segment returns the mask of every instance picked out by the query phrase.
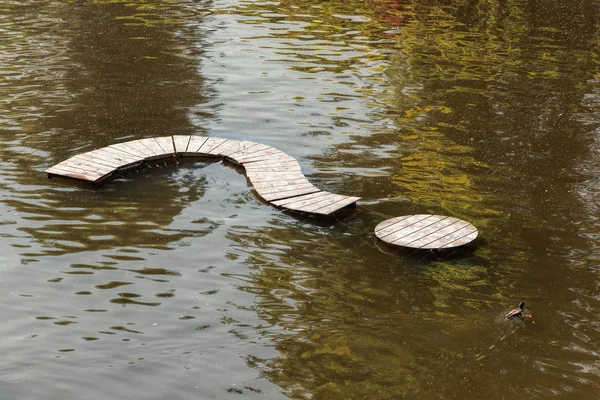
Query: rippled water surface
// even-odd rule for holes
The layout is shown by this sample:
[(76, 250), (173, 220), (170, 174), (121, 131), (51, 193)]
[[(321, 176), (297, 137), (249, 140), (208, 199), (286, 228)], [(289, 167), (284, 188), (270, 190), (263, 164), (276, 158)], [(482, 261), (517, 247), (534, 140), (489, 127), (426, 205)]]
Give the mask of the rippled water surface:
[[(0, 399), (202, 399), (207, 398), (306, 399), (530, 399), (534, 398), (597, 399), (600, 380), (600, 5), (597, 0), (405, 1), (391, 0), (305, 1), (151, 1), (136, 0), (56, 1), (0, 1), (0, 342)], [(207, 135), (270, 144), (297, 158), (308, 178), (322, 189), (363, 197), (359, 209), (331, 220), (315, 220), (281, 212), (256, 198), (240, 169), (204, 160), (143, 168), (96, 188), (44, 176), (44, 169), (73, 155), (122, 141), (171, 134)], [(444, 214), (468, 220), (480, 229), (477, 247), (468, 253), (445, 257), (398, 252), (376, 241), (373, 226), (392, 216), (414, 213)], [(534, 317), (525, 323), (507, 324), (502, 317), (522, 299)]]

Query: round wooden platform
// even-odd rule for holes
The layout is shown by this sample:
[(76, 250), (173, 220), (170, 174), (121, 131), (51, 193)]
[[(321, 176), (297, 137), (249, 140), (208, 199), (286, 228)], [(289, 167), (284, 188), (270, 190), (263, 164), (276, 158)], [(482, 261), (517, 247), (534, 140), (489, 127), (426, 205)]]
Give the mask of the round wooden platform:
[(478, 234), (477, 229), (471, 224), (467, 222), (456, 218), (438, 215), (419, 214), (417, 215), (409, 215), (392, 218), (384, 221), (377, 225), (375, 229), (375, 233), (378, 238), (387, 243), (398, 246), (417, 249), (446, 249), (453, 248), (465, 245), (475, 240)]

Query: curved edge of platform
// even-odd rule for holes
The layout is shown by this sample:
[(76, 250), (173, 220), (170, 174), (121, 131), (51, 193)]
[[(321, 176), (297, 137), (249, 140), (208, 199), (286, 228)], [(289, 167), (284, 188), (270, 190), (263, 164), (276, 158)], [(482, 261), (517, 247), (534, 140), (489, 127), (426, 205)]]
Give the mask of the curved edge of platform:
[(375, 227), (374, 231), (377, 238), (388, 244), (401, 247), (419, 250), (441, 250), (452, 249), (470, 244), (478, 237), (478, 229), (469, 222), (457, 218), (439, 215), (423, 214), (415, 214), (396, 217), (384, 221), (380, 223)]
[(244, 167), (246, 175), (259, 196), (272, 205), (295, 212), (323, 215), (330, 215), (341, 209), (355, 206), (360, 197), (346, 196), (323, 191), (311, 184), (301, 171), (299, 163), (291, 156), (273, 147), (255, 142), (190, 135), (175, 135), (142, 139), (119, 143), (71, 157), (45, 170), (49, 178), (54, 176), (70, 178), (97, 184), (109, 179), (118, 172), (143, 165), (144, 163), (177, 156), (186, 157), (214, 157), (231, 161)]

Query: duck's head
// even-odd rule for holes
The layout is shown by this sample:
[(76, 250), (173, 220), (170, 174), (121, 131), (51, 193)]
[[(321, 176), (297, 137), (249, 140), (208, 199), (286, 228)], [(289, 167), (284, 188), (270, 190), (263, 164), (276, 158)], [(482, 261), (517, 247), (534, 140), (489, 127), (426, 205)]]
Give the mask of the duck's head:
[(519, 307), (521, 311), (523, 311), (525, 303), (524, 302), (520, 302)]

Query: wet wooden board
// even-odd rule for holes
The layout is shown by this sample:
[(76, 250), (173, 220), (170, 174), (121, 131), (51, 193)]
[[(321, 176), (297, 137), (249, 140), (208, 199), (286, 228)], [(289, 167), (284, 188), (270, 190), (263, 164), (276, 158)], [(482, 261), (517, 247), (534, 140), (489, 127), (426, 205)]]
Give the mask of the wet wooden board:
[(302, 177), (302, 178), (285, 181), (271, 181), (255, 182), (251, 182), (255, 189), (256, 188), (279, 187), (289, 185), (295, 185), (308, 183), (309, 185), (310, 183), (306, 177)]
[(260, 161), (295, 161), (294, 158), (276, 149), (267, 149), (263, 152), (258, 153), (255, 155), (250, 155), (246, 157), (242, 157), (238, 159), (238, 162), (243, 165)]
[(346, 196), (330, 193), (326, 196), (320, 197), (318, 201), (298, 206), (293, 203), (287, 205), (286, 208), (291, 208), (299, 211), (310, 212), (340, 201), (346, 198)]
[(124, 169), (140, 165), (144, 162), (145, 157), (141, 156), (134, 156), (115, 149), (109, 148), (107, 147), (89, 152), (89, 154), (93, 155), (98, 158), (107, 160), (111, 159), (117, 162), (121, 163), (118, 169)]
[(238, 157), (239, 158), (253, 154), (258, 152), (272, 147), (267, 145), (261, 144), (257, 144), (253, 146), (249, 146), (236, 152), (233, 152), (226, 155), (230, 158), (236, 161)]
[(375, 230), (375, 234), (378, 238), (387, 243), (403, 247), (419, 249), (437, 249), (458, 247), (469, 243), (476, 239), (478, 233), (476, 228), (471, 224), (465, 221), (451, 217), (436, 215), (420, 214), (393, 218), (385, 221), (376, 226)]
[[(46, 170), (49, 176), (64, 176), (91, 182), (99, 182), (112, 175), (117, 171), (141, 165), (145, 162), (176, 155), (185, 156), (206, 156), (226, 158), (244, 166), (247, 175), (257, 194), (265, 200), (275, 205), (289, 210), (308, 213), (328, 215), (355, 202), (360, 198), (324, 192), (309, 182), (301, 171), (300, 165), (294, 158), (283, 152), (270, 146), (253, 142), (201, 136), (175, 135), (171, 136), (148, 138), (128, 141), (74, 156)], [(464, 235), (455, 234), (452, 238), (457, 244), (471, 233), (466, 231)]]
[(153, 155), (146, 147), (136, 143), (123, 142), (125, 143), (121, 143), (108, 146), (109, 149), (115, 149), (129, 154), (133, 156), (140, 156), (145, 159)]
[(209, 137), (204, 143), (196, 152), (200, 154), (201, 155), (206, 155), (206, 156), (210, 155), (210, 151), (215, 148), (219, 146), (227, 141), (227, 139)]
[(93, 182), (97, 182), (101, 180), (107, 176), (99, 173), (95, 173), (79, 171), (73, 170), (69, 168), (54, 166), (46, 171), (49, 177), (56, 176), (66, 177)]
[(225, 141), (225, 142), (218, 146), (212, 149), (208, 154), (223, 156), (223, 153), (227, 153), (235, 149), (239, 151), (241, 142), (236, 140), (229, 139)]
[(319, 198), (327, 196), (332, 193), (322, 191), (322, 192), (315, 193), (296, 197), (283, 200), (274, 201), (272, 202), (274, 205), (286, 208), (291, 207), (300, 207), (320, 201)]
[(295, 197), (302, 195), (319, 192), (321, 190), (313, 186), (314, 187), (308, 187), (296, 189), (283, 190), (275, 192), (265, 193), (257, 191), (262, 198), (268, 201), (271, 201), (283, 199)]
[(100, 149), (94, 150), (93, 153), (103, 153), (111, 156), (118, 160), (122, 159), (122, 160), (131, 162), (138, 161), (143, 161), (146, 156), (140, 155), (136, 155), (120, 150), (110, 147), (105, 147)]
[(91, 164), (93, 165), (97, 165), (109, 168), (111, 171), (120, 167), (120, 163), (114, 160), (106, 160), (98, 157), (89, 153), (82, 153), (84, 154), (77, 155), (68, 159), (72, 162), (80, 163), (83, 165)]
[(96, 162), (92, 160), (85, 157), (78, 157), (76, 156), (62, 162), (61, 165), (64, 166), (79, 169), (83, 171), (97, 172), (99, 173), (106, 174), (114, 171), (114, 168)]
[(221, 138), (208, 138), (206, 142), (203, 145), (198, 151), (204, 155), (219, 156), (217, 149), (219, 149), (226, 144), (230, 140)]
[(256, 187), (255, 185), (255, 189), (260, 195), (265, 194), (278, 192), (285, 191), (297, 190), (309, 188), (317, 188), (307, 181), (300, 184), (287, 184), (278, 186)]
[(182, 155), (187, 156), (198, 156), (198, 149), (205, 143), (208, 138), (209, 137), (199, 136), (192, 136), (189, 141), (188, 146), (184, 154)]
[(167, 136), (169, 137), (156, 137), (154, 138), (155, 140), (162, 150), (164, 155), (165, 154), (170, 155), (175, 154), (175, 150), (173, 142), (173, 137), (171, 136)]
[(109, 163), (112, 165), (116, 165), (117, 168), (124, 168), (133, 165), (138, 165), (142, 163), (144, 159), (139, 157), (128, 156), (123, 153), (115, 155), (116, 151), (108, 151), (103, 149), (99, 149), (84, 154), (89, 157), (93, 158), (105, 163)]
[(229, 157), (232, 153), (233, 154), (246, 150), (248, 151), (256, 147), (265, 146), (259, 144), (255, 142), (247, 141), (241, 141), (235, 146), (230, 146), (226, 149), (220, 150), (220, 154), (225, 157)]
[(45, 171), (50, 175), (61, 176), (65, 176), (73, 178), (78, 179), (94, 182), (101, 180), (110, 174), (88, 169), (86, 169), (71, 165), (67, 162), (63, 162), (52, 167)]
[(246, 173), (251, 182), (279, 181), (287, 181), (291, 180), (300, 179), (304, 177), (301, 171), (291, 172), (258, 172), (252, 171)]
[(173, 137), (173, 141), (175, 149), (176, 154), (181, 154), (186, 152), (189, 143), (191, 138), (191, 136), (179, 135), (174, 135)]
[(271, 163), (259, 163), (261, 164), (254, 163), (244, 164), (245, 171), (272, 171), (283, 170), (281, 171), (290, 170), (301, 170), (300, 165), (295, 161), (290, 161)]
[(255, 175), (266, 174), (271, 174), (294, 173), (301, 173), (301, 169), (299, 166), (289, 165), (291, 166), (269, 167), (246, 170), (246, 174), (249, 178)]
[(141, 139), (136, 142), (139, 143), (146, 147), (153, 155), (148, 159), (159, 159), (169, 157), (170, 154), (164, 152), (163, 150), (154, 138), (149, 138), (145, 139)]
[(353, 205), (355, 206), (360, 197), (350, 196), (345, 196), (345, 198), (339, 201), (330, 204), (321, 208), (311, 211), (316, 214), (329, 215), (334, 212)]

